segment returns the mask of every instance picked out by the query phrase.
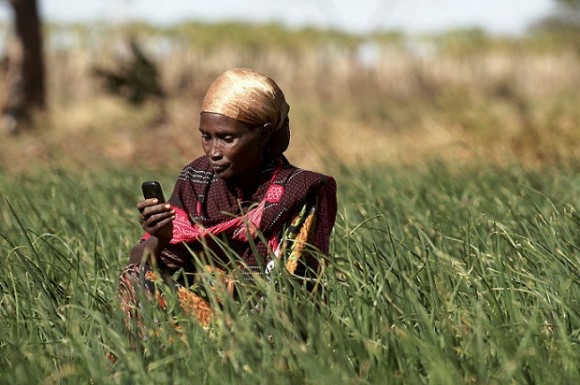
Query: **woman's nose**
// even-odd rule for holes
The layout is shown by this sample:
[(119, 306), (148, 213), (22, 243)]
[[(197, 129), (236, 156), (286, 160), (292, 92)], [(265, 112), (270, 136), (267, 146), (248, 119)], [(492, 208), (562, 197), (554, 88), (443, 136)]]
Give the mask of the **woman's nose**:
[(221, 148), (217, 142), (218, 141), (212, 141), (210, 145), (210, 147), (208, 155), (213, 159), (217, 159), (221, 158), (222, 152), (221, 153)]

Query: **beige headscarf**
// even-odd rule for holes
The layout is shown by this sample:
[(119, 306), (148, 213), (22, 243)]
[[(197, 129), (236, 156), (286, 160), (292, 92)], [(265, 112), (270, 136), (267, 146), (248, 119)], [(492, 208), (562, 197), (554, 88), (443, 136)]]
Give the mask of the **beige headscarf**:
[(202, 103), (201, 112), (217, 113), (253, 126), (261, 126), (267, 123), (271, 123), (270, 139), (266, 147), (274, 154), (281, 154), (287, 149), (290, 137), (288, 114), (289, 108), (282, 91), (274, 80), (259, 72), (244, 68), (235, 68), (221, 74), (211, 85)]

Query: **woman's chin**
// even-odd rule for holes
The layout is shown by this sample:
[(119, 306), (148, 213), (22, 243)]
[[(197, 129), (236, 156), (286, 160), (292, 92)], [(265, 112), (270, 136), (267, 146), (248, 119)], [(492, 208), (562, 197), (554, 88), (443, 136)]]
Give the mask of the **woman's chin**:
[(229, 179), (232, 177), (232, 173), (231, 169), (227, 168), (223, 169), (214, 169), (214, 171), (215, 175), (221, 179)]

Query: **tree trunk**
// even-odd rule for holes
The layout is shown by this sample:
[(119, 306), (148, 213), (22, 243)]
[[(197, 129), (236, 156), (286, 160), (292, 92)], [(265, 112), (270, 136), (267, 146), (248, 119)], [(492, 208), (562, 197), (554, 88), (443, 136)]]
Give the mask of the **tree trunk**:
[(16, 37), (16, 48), (11, 52), (15, 54), (8, 58), (10, 71), (8, 77), (10, 84), (10, 88), (7, 102), (3, 109), (3, 113), (13, 120), (11, 131), (17, 130), (20, 123), (28, 123), (34, 112), (44, 110), (46, 105), (45, 77), (42, 44), (41, 22), (39, 17), (37, 0), (9, 0), (14, 13), (14, 26)]

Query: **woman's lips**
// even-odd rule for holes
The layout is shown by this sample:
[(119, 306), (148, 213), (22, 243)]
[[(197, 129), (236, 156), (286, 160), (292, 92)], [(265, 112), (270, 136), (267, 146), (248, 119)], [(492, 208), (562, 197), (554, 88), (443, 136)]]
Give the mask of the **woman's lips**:
[(212, 164), (211, 166), (215, 173), (221, 173), (227, 169), (229, 167), (226, 165)]

